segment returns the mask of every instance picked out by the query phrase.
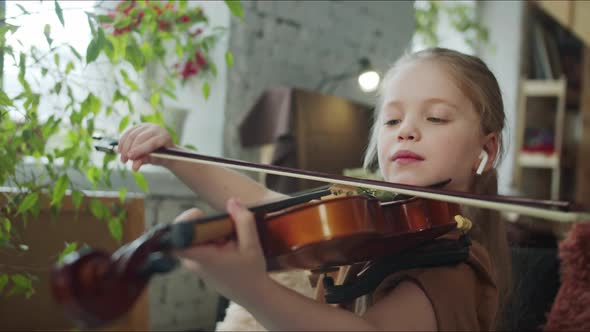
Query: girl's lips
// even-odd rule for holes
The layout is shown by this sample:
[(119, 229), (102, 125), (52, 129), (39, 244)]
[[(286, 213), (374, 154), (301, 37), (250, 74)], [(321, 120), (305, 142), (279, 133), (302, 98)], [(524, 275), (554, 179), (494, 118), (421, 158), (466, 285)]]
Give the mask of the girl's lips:
[(403, 165), (422, 161), (424, 160), (424, 157), (413, 152), (408, 150), (400, 150), (393, 155), (391, 159), (393, 162), (398, 163)]
[(401, 157), (403, 158), (398, 158), (394, 160), (394, 162), (403, 165), (405, 165), (417, 162), (421, 162), (423, 159), (412, 158), (406, 157)]

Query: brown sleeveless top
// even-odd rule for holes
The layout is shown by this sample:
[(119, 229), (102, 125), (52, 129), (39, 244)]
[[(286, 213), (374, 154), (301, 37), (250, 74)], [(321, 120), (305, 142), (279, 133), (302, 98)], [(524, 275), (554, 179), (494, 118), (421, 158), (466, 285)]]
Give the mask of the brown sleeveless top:
[[(498, 304), (498, 293), (495, 276), (488, 253), (484, 247), (476, 241), (472, 241), (469, 258), (464, 262), (456, 265), (430, 268), (421, 268), (397, 272), (385, 278), (372, 293), (357, 299), (352, 303), (347, 303), (335, 305), (362, 315), (366, 309), (384, 297), (402, 281), (408, 281), (413, 282), (421, 288), (432, 303), (439, 331), (472, 331), (491, 330), (495, 328), (495, 324)], [(338, 272), (333, 274), (336, 285), (351, 281), (363, 268), (366, 264), (358, 264), (352, 266), (342, 267)], [(316, 300), (325, 303), (321, 277), (316, 286)]]

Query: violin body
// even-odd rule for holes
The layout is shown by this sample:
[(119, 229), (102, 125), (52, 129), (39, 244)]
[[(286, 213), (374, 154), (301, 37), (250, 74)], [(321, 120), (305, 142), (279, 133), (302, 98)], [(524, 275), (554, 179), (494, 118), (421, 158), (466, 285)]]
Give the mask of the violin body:
[(399, 252), (440, 236), (455, 228), (454, 216), (461, 213), (458, 205), (416, 198), (384, 204), (376, 200), (358, 196), (335, 198), (326, 202), (311, 203), (284, 214), (266, 219), (258, 226), (262, 246), (267, 258), (268, 270), (301, 269), (318, 270), (360, 262)]

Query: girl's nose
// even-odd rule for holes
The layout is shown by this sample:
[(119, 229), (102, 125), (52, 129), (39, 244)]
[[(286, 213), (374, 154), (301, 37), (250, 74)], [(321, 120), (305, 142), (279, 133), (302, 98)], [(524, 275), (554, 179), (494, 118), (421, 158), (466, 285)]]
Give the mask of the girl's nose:
[(409, 140), (419, 140), (420, 138), (419, 132), (416, 126), (409, 121), (403, 121), (399, 129), (398, 136), (398, 141)]

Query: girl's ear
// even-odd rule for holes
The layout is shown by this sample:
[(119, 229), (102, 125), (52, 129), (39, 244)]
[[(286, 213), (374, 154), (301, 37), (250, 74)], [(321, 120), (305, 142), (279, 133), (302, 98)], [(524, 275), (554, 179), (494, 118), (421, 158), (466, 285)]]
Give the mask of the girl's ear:
[[(484, 139), (483, 150), (487, 153), (488, 157), (487, 162), (483, 168), (483, 172), (485, 172), (492, 168), (496, 159), (498, 155), (499, 144), (498, 133), (490, 133)], [(478, 154), (478, 158), (474, 164), (474, 170), (478, 169), (482, 160), (480, 159)]]

